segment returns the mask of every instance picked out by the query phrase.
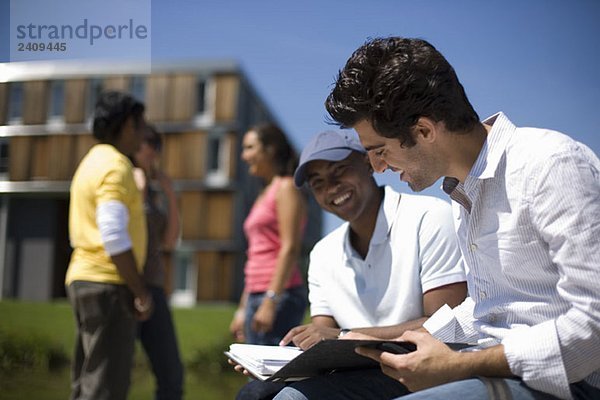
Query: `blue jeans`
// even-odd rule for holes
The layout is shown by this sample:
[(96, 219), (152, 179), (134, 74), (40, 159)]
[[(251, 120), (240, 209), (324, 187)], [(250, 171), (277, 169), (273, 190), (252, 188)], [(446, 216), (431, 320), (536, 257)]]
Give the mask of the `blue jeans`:
[[(403, 397), (397, 400), (421, 400), (425, 399), (442, 400), (450, 399), (471, 400), (480, 400), (490, 399), (487, 388), (481, 380), (475, 378), (454, 382), (411, 394)], [(519, 379), (502, 379), (507, 385), (513, 400), (557, 400), (556, 396), (537, 391), (527, 386)], [(600, 399), (600, 390), (591, 386), (584, 382), (579, 382), (574, 384), (570, 385), (572, 394), (575, 400), (589, 400)]]
[[(331, 382), (321, 379), (312, 383), (313, 378), (290, 385), (281, 391), (273, 400), (292, 400), (327, 399), (342, 400), (361, 399), (432, 400), (451, 400), (455, 399), (466, 400), (492, 400), (487, 387), (481, 380), (474, 378), (443, 385), (411, 394), (404, 388), (406, 395), (397, 395), (390, 397), (380, 393), (380, 383), (366, 376), (358, 376), (353, 380)], [(503, 379), (511, 395), (513, 400), (558, 400), (554, 396), (534, 390), (528, 387), (519, 379)], [(589, 400), (600, 399), (600, 391), (583, 382), (571, 384), (571, 391), (575, 400)], [(362, 382), (361, 392), (356, 390), (358, 381)]]
[(286, 384), (281, 382), (272, 382), (256, 380), (251, 380), (250, 382), (243, 386), (237, 394), (235, 400), (272, 400), (275, 395), (285, 388)]
[(304, 315), (307, 305), (307, 299), (305, 287), (296, 287), (287, 290), (282, 293), (276, 307), (276, 314), (273, 328), (270, 332), (262, 333), (252, 331), (251, 324), (254, 315), (263, 301), (264, 293), (250, 293), (247, 300), (244, 331), (245, 329), (246, 343), (250, 344), (271, 345), (278, 345), (281, 340), (290, 329), (297, 326), (303, 321)]
[(153, 313), (149, 319), (139, 323), (139, 338), (150, 362), (156, 381), (155, 400), (178, 400), (182, 398), (183, 392), (183, 367), (180, 358), (176, 336), (171, 314), (163, 288), (149, 286), (148, 288), (152, 295), (154, 306)]

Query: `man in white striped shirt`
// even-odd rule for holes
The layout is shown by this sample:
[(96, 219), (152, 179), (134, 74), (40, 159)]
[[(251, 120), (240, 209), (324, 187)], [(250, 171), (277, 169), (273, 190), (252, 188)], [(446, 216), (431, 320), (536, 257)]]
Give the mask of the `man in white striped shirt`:
[[(589, 148), (558, 132), (540, 129), (515, 127), (504, 114), (499, 113), (481, 123), (453, 69), (441, 54), (425, 40), (393, 38), (371, 40), (354, 52), (339, 76), (326, 104), (328, 112), (340, 126), (355, 128), (376, 172), (393, 169), (416, 192), (432, 185), (444, 176), (444, 190), (452, 197), (458, 238), (467, 266), (470, 298), (454, 309), (445, 306), (427, 321), (424, 332), (407, 332), (399, 339), (417, 343), (417, 351), (405, 356), (364, 349), (359, 352), (379, 361), (387, 374), (398, 379), (415, 393), (402, 399), (492, 398), (502, 391), (516, 399), (600, 399), (600, 247), (600, 161)], [(461, 353), (451, 351), (442, 341), (479, 342), (483, 350)]]

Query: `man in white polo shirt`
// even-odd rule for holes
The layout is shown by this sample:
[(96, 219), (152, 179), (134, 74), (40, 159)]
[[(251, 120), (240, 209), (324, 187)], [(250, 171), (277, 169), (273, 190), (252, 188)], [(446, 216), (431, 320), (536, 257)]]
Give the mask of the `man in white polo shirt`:
[[(465, 276), (460, 252), (455, 239), (450, 204), (431, 197), (401, 194), (388, 187), (379, 187), (375, 181), (365, 151), (356, 138), (347, 133), (329, 131), (318, 134), (304, 149), (294, 177), (297, 187), (307, 184), (319, 205), (325, 210), (347, 221), (316, 244), (311, 253), (308, 277), (310, 306), (312, 323), (291, 329), (281, 342), (282, 346), (291, 342), (305, 350), (322, 339), (334, 339), (350, 330), (384, 338), (395, 338), (406, 330), (419, 328), (425, 319), (445, 304), (458, 305), (466, 296)], [(405, 386), (383, 374), (380, 368), (336, 373), (308, 379), (290, 385), (300, 389), (309, 398), (352, 398), (387, 399), (406, 393)], [(237, 399), (266, 399), (284, 386), (280, 384), (253, 382), (242, 389)]]

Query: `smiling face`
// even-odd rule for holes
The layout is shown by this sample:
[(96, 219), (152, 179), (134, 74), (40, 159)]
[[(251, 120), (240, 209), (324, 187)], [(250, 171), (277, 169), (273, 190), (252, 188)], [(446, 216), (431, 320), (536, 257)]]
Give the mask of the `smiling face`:
[(375, 172), (381, 173), (388, 169), (398, 173), (402, 181), (406, 182), (413, 191), (418, 192), (433, 185), (443, 174), (439, 157), (435, 156), (435, 151), (429, 136), (430, 132), (425, 132), (417, 127), (415, 138), (416, 145), (409, 147), (402, 147), (398, 139), (394, 138), (387, 138), (379, 135), (368, 121), (364, 120), (356, 124), (354, 128), (358, 134), (362, 144), (368, 152), (370, 162)]
[(244, 136), (242, 146), (242, 151), (241, 158), (247, 164), (251, 175), (259, 177), (265, 177), (272, 168), (272, 158), (259, 139), (257, 133), (253, 131), (249, 131)]
[(364, 155), (353, 151), (346, 159), (339, 161), (333, 161), (317, 160), (309, 162), (306, 166), (307, 182), (317, 202), (324, 210), (332, 213), (342, 219), (352, 223), (365, 216), (370, 206), (379, 207), (379, 203), (374, 200), (379, 190), (372, 176), (372, 172)]

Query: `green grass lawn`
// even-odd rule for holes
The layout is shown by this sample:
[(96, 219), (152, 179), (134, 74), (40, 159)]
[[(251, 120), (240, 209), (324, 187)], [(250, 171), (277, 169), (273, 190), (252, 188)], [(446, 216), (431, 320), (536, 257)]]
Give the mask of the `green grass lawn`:
[[(14, 341), (38, 348), (38, 353), (49, 347), (71, 359), (74, 339), (74, 323), (71, 308), (67, 302), (39, 303), (8, 301), (0, 301), (0, 368), (0, 400), (32, 399), (63, 400), (69, 397), (69, 366), (63, 362), (61, 367), (48, 369), (47, 360), (32, 356), (24, 360), (35, 359), (27, 366), (7, 365), (7, 339), (12, 337)], [(246, 379), (230, 370), (222, 353), (228, 346), (231, 340), (228, 331), (228, 325), (234, 310), (234, 305), (203, 305), (190, 309), (174, 309), (173, 313), (183, 360), (186, 367), (185, 392), (185, 399), (231, 399)], [(154, 387), (153, 376), (149, 371), (143, 351), (138, 345), (129, 399), (134, 400), (151, 399)]]

